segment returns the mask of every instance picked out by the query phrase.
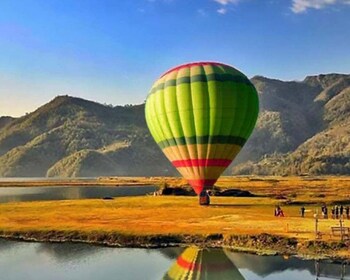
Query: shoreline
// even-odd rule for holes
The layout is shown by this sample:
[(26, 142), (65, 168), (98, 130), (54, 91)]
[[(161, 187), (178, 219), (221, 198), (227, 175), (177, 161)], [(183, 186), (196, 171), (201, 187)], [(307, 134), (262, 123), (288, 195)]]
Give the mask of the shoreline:
[(200, 248), (217, 248), (228, 249), (239, 252), (265, 256), (273, 256), (278, 255), (291, 257), (290, 256), (302, 259), (321, 260), (330, 260), (333, 262), (350, 261), (350, 256), (342, 254), (348, 250), (347, 244), (343, 242), (333, 242), (306, 240), (299, 240), (295, 238), (291, 238), (263, 233), (256, 235), (231, 235), (223, 236), (222, 234), (206, 235), (174, 235), (170, 234), (166, 235), (129, 235), (114, 233), (102, 233), (89, 235), (83, 232), (43, 231), (13, 232), (7, 232), (1, 231), (0, 238), (5, 240), (21, 242), (38, 242), (61, 243), (77, 243), (118, 248), (132, 248), (153, 249), (171, 247), (183, 247), (196, 246)]
[[(222, 247), (244, 252), (272, 255), (276, 254), (297, 256), (303, 258), (342, 260), (350, 260), (350, 241), (340, 242), (340, 236), (333, 235), (332, 227), (339, 227), (339, 220), (318, 218), (318, 230), (322, 235), (322, 239), (315, 241), (315, 220), (314, 215), (325, 202), (329, 210), (335, 205), (350, 205), (350, 177), (255, 177), (222, 177), (216, 184), (219, 188), (238, 189), (250, 191), (255, 197), (233, 197), (213, 196), (209, 207), (199, 206), (197, 196), (144, 196), (116, 197), (112, 200), (94, 199), (17, 202), (0, 203), (0, 237), (8, 239), (41, 242), (76, 242), (118, 247), (157, 248), (161, 247), (197, 245), (201, 247), (216, 248)], [(127, 185), (126, 183), (133, 185), (156, 185), (160, 187), (180, 186), (186, 183), (180, 178), (158, 177), (122, 177), (118, 178), (98, 178), (101, 186)], [(81, 185), (82, 180), (55, 180), (54, 184), (71, 185)], [(272, 214), (277, 204), (284, 209), (285, 217), (276, 217)], [(36, 181), (22, 182), (25, 186), (40, 187)], [(300, 208), (303, 204), (306, 208), (305, 217), (300, 218)], [(342, 226), (350, 228), (350, 220), (344, 220)], [(40, 182), (46, 185), (46, 180)], [(92, 183), (96, 185), (96, 180)]]
[(93, 179), (89, 180), (83, 179), (76, 180), (48, 180), (32, 181), (26, 180), (22, 181), (18, 180), (19, 181), (0, 181), (0, 188), (13, 187), (55, 187), (59, 186), (63, 187), (68, 186), (70, 187), (75, 186), (83, 187), (88, 186), (103, 186), (107, 187), (122, 186), (147, 186), (156, 184), (156, 182), (150, 181), (142, 181), (142, 180), (134, 182), (133, 180), (107, 181), (102, 181)]

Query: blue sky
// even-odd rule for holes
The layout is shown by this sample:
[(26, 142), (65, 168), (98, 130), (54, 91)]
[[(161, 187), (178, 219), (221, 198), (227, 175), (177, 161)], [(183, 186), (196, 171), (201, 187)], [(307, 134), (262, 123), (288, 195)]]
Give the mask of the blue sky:
[(350, 0), (131, 0), (57, 0), (0, 0), (0, 115), (19, 116), (31, 111), (59, 95), (67, 94), (109, 104), (137, 104), (143, 102), (152, 84), (161, 73), (172, 67), (186, 62), (203, 60), (218, 61), (233, 65), (250, 77), (259, 75), (286, 80), (301, 80), (307, 75), (333, 72), (350, 73)]

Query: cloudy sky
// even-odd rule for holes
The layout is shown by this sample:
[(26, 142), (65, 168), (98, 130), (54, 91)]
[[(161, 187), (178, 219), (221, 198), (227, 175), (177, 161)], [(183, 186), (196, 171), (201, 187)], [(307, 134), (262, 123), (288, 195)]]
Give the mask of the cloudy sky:
[(302, 80), (306, 75), (335, 72), (350, 73), (350, 0), (127, 0), (0, 0), (0, 116), (6, 115), (19, 116), (31, 111), (58, 95), (67, 94), (114, 105), (143, 103), (152, 84), (162, 72), (173, 66), (187, 62), (205, 60), (218, 61), (233, 65), (249, 76), (259, 75), (286, 80)]

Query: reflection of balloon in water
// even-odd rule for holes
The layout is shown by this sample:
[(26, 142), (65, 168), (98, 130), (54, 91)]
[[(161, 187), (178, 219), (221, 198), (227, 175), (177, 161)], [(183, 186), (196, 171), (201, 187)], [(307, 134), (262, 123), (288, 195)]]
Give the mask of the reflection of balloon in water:
[(177, 279), (188, 280), (200, 280), (205, 279), (210, 280), (225, 279), (244, 280), (242, 275), (232, 262), (228, 259), (223, 250), (211, 250), (201, 249), (194, 247), (189, 247), (179, 257), (163, 278), (165, 280)]
[(179, 66), (170, 70), (164, 74), (154, 83), (146, 102), (146, 120), (152, 135), (167, 157), (194, 189), (198, 195), (203, 189), (211, 187), (236, 156), (250, 135), (255, 125), (259, 108), (257, 91), (247, 77), (237, 70), (225, 64), (210, 62), (198, 62)]

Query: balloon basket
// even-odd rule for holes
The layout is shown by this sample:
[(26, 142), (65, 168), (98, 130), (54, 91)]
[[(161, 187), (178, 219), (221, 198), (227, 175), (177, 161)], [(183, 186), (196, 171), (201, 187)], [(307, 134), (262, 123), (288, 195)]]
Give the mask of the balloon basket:
[(208, 193), (206, 192), (208, 191), (202, 191), (199, 195), (199, 205), (204, 206), (209, 206), (210, 204), (210, 197)]

